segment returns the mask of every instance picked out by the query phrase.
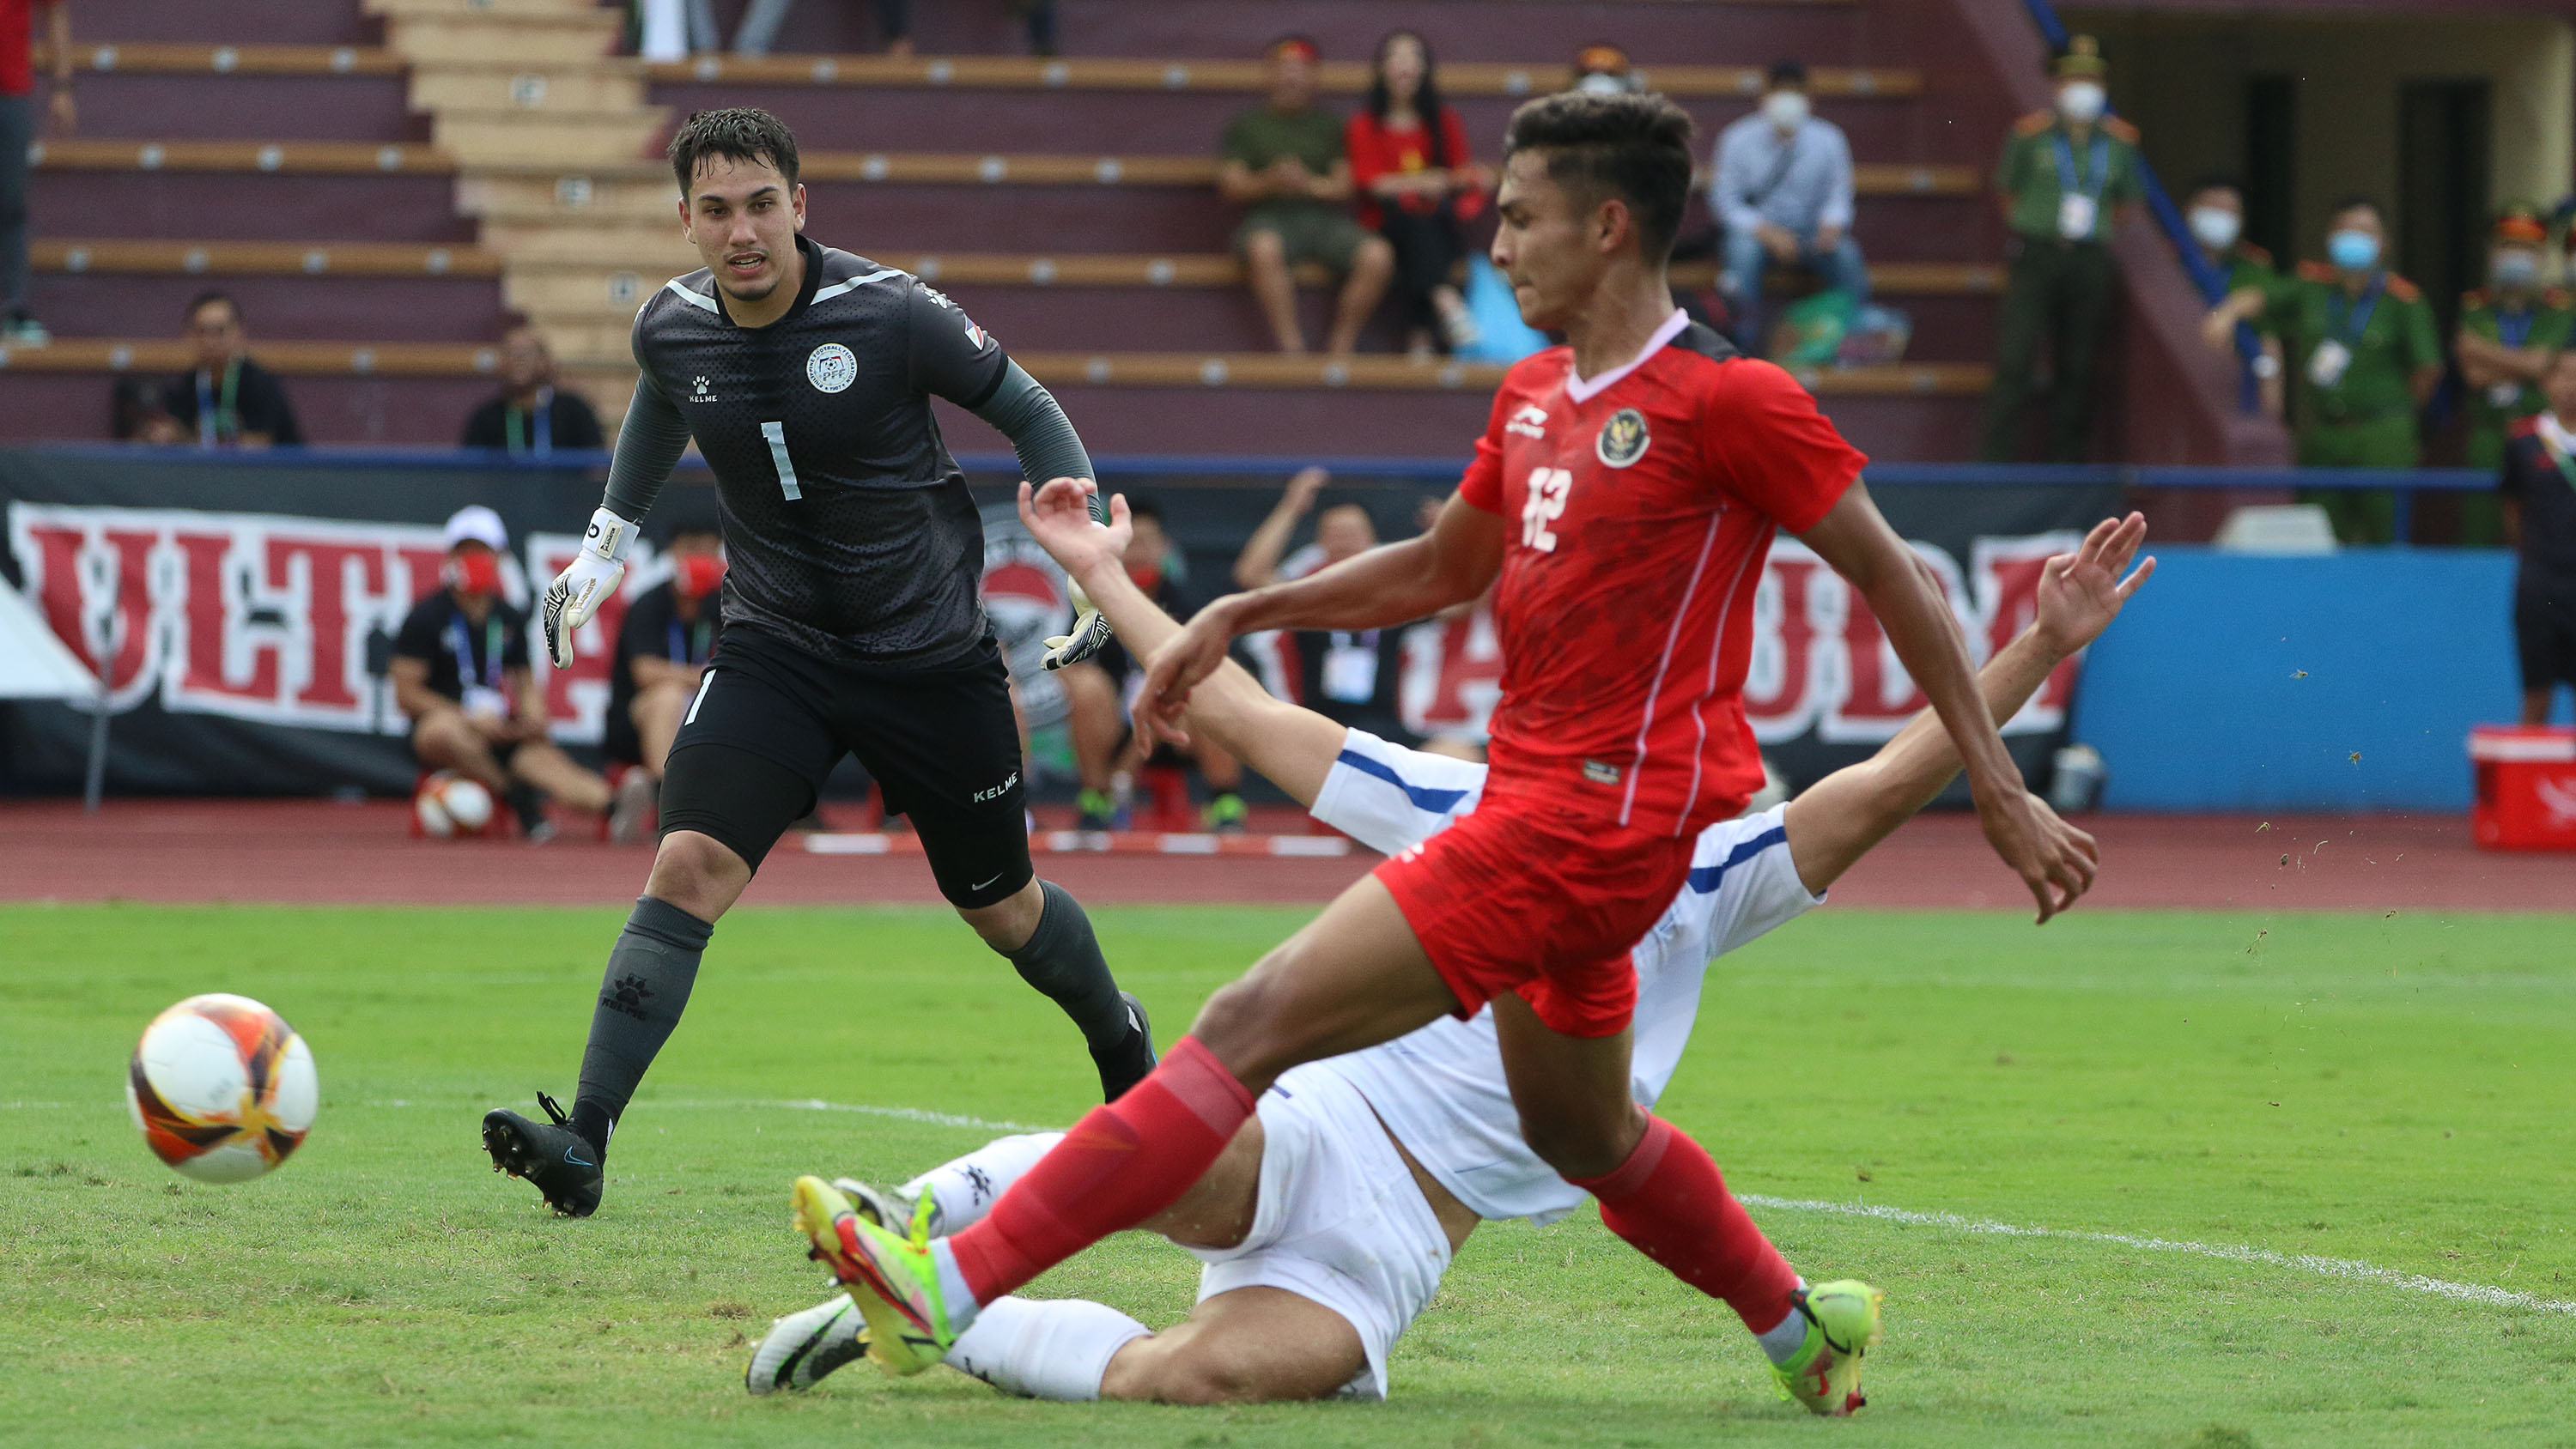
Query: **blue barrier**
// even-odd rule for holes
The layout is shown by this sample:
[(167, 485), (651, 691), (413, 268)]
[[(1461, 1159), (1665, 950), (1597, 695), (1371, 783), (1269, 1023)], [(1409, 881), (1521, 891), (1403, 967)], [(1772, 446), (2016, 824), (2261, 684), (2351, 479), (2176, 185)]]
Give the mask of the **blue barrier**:
[(2159, 572), (2088, 656), (2076, 703), (2074, 738), (2102, 750), (2108, 769), (2105, 808), (2157, 810), (2466, 810), (2472, 792), (2464, 742), (2471, 726), (2514, 719), (2519, 697), (2509, 624), (2514, 559), (2498, 550), (2375, 550), (2314, 557), (2265, 557), (2183, 546), (2158, 550)]

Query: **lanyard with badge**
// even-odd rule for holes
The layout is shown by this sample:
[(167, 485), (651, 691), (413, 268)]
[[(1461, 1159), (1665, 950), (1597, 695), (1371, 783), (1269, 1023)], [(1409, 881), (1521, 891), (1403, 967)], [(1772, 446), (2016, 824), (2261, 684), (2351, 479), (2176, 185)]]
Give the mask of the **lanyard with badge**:
[(2553, 414), (2543, 413), (2536, 431), (2545, 452), (2557, 469), (2561, 477), (2572, 488), (2576, 488), (2576, 458), (2570, 458), (2567, 435)]
[(702, 615), (685, 634), (681, 623), (675, 616), (668, 622), (666, 653), (671, 663), (682, 665), (703, 664), (711, 648), (713, 620)]
[[(550, 387), (539, 391), (532, 409), (524, 414), (516, 408), (505, 404), (506, 449), (512, 454), (530, 453), (542, 457), (551, 454), (551, 408), (553, 393)], [(533, 440), (527, 435), (533, 430)]]
[[(2527, 308), (2512, 312), (2499, 309), (2495, 315), (2498, 338), (2504, 348), (2518, 350), (2525, 345), (2537, 321), (2537, 311)], [(2485, 390), (2486, 401), (2499, 410), (2512, 409), (2520, 402), (2525, 384), (2518, 380), (2508, 379), (2490, 384)]]
[(1379, 664), (1379, 631), (1373, 629), (1355, 633), (1333, 630), (1323, 660), (1321, 688), (1328, 699), (1343, 704), (1367, 704), (1376, 696)]
[(2360, 298), (2348, 301), (2339, 289), (2327, 298), (2328, 335), (2312, 352), (2307, 369), (2310, 380), (2321, 388), (2333, 389), (2342, 381), (2353, 359), (2353, 348), (2359, 344), (2384, 290), (2386, 273), (2375, 274)]
[(194, 374), (197, 397), (197, 419), (201, 446), (209, 448), (238, 439), (240, 432), (237, 402), (240, 361), (236, 358), (227, 361), (219, 387), (202, 369)]
[(497, 608), (484, 620), (485, 647), (479, 672), (472, 652), (471, 641), (462, 613), (450, 616), (446, 641), (457, 662), (461, 688), (461, 707), (469, 717), (507, 718), (509, 711), (506, 697), (500, 688), (503, 669), (503, 625)]
[(2097, 130), (2089, 148), (2089, 191), (2085, 173), (2079, 173), (2071, 144), (2062, 130), (2054, 135), (2055, 157), (2061, 192), (2057, 228), (2062, 239), (2077, 241), (2092, 239), (2099, 221), (2099, 199), (2107, 185), (2111, 163), (2109, 137)]

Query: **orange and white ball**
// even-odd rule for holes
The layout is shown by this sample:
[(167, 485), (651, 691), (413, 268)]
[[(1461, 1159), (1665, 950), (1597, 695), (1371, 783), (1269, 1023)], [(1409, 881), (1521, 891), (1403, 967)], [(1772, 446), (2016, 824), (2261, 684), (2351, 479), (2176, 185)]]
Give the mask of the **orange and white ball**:
[(128, 1066), (127, 1097), (134, 1121), (156, 1156), (179, 1173), (205, 1182), (228, 1183), (259, 1177), (284, 1161), (307, 1136), (318, 1110), (318, 1078), (310, 1048), (276, 1012), (247, 997), (219, 993), (194, 996), (165, 1010), (147, 1026)]
[(415, 800), (416, 815), (423, 833), (434, 838), (479, 835), (491, 826), (494, 816), (495, 803), (491, 792), (481, 782), (441, 770), (424, 782)]

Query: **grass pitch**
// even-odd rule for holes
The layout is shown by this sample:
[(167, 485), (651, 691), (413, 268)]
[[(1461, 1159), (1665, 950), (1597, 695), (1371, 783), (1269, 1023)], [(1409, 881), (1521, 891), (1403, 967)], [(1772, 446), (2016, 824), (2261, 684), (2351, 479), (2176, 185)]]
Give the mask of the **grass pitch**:
[[(569, 1092), (615, 911), (0, 907), (0, 1440), (10, 1445), (1194, 1445), (1930, 1445), (2291, 1446), (2575, 1444), (2576, 1241), (2566, 1197), (2576, 1153), (2576, 971), (2569, 918), (2077, 913), (2043, 931), (2005, 915), (1823, 911), (1720, 965), (1666, 1113), (1710, 1145), (1777, 1241), (1810, 1276), (1866, 1275), (1889, 1290), (1890, 1331), (1857, 1422), (1824, 1425), (1776, 1399), (1741, 1326), (1608, 1237), (1588, 1211), (1550, 1230), (1487, 1226), (1393, 1358), (1391, 1403), (1202, 1410), (1019, 1403), (944, 1369), (895, 1385), (858, 1366), (804, 1397), (750, 1400), (739, 1374), (768, 1319), (825, 1296), (787, 1223), (786, 1184), (807, 1169), (900, 1178), (978, 1143), (990, 1130), (886, 1108), (1005, 1123), (1062, 1124), (1090, 1104), (1093, 1080), (1071, 1029), (943, 911), (748, 910), (723, 923), (685, 1024), (626, 1121), (600, 1217), (562, 1223), (484, 1165), (475, 1128), (486, 1106)], [(313, 1043), (325, 1088), (316, 1132), (284, 1170), (247, 1187), (183, 1183), (151, 1158), (125, 1120), (119, 1073), (143, 1022), (179, 996), (220, 988), (261, 997)], [(1307, 913), (1232, 907), (1098, 911), (1114, 964), (1175, 1035), (1202, 997)], [(1186, 1310), (1195, 1262), (1160, 1242), (1128, 1234), (1053, 1273), (1033, 1292), (1100, 1297), (1160, 1326)], [(2321, 1256), (2524, 1295), (2506, 1306), (2327, 1272), (2070, 1235), (2084, 1231)], [(1824, 1209), (1867, 1203), (2054, 1230), (2006, 1236)]]

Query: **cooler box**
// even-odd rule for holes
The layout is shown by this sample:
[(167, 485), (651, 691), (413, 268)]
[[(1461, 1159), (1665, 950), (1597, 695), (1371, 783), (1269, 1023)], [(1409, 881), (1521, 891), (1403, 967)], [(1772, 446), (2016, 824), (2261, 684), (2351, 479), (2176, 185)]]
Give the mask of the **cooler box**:
[(2553, 726), (2480, 726), (2473, 729), (2468, 746), (2476, 780), (2471, 826), (2476, 843), (2484, 848), (2576, 848), (2576, 728)]

